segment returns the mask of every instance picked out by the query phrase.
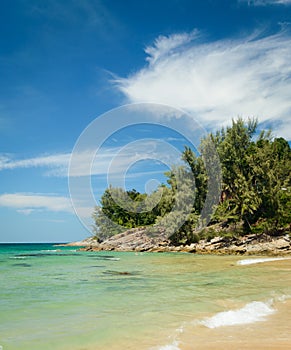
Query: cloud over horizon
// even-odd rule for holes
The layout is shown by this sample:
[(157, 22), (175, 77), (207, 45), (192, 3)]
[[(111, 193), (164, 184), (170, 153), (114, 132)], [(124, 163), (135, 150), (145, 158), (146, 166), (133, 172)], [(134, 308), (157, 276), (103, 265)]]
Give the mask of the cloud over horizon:
[[(6, 193), (0, 195), (0, 207), (2, 207), (14, 209), (21, 214), (28, 215), (34, 212), (48, 211), (56, 213), (59, 212), (74, 214), (75, 213), (71, 202), (70, 198), (51, 194), (27, 193)], [(92, 208), (85, 207), (80, 203), (78, 209), (84, 218), (91, 217), (92, 212)]]
[(152, 45), (145, 48), (147, 65), (135, 73), (124, 78), (116, 78), (114, 82), (129, 103), (145, 102), (162, 103), (185, 110), (206, 127), (212, 129), (218, 128), (229, 123), (231, 119), (238, 116), (249, 117), (258, 117), (259, 121), (272, 128), (276, 136), (281, 136), (291, 140), (291, 38), (290, 33), (287, 29), (273, 35), (263, 36), (260, 31), (247, 36), (234, 39), (225, 39), (209, 42), (196, 30), (189, 33), (178, 33), (167, 36), (159, 36)]
[(55, 212), (73, 212), (72, 206), (69, 198), (60, 196), (39, 194), (23, 193), (13, 193), (7, 194), (0, 194), (0, 206), (5, 207), (17, 209), (20, 213), (28, 214), (36, 210), (47, 210)]

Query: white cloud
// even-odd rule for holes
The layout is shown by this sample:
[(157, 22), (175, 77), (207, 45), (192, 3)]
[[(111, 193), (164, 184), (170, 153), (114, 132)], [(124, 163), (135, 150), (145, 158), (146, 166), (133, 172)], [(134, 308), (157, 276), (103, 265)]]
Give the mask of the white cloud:
[[(25, 193), (10, 193), (0, 195), (0, 207), (10, 208), (14, 209), (21, 214), (28, 215), (34, 212), (48, 211), (57, 213), (58, 212), (64, 212), (74, 214), (74, 210), (72, 206), (71, 201), (69, 198), (61, 196), (39, 194)], [(92, 213), (92, 209), (81, 205), (80, 202), (80, 213), (82, 213), (83, 217), (90, 217)]]
[[(33, 158), (17, 159), (8, 155), (0, 155), (0, 170), (9, 170), (29, 168), (46, 168), (46, 169), (44, 174), (48, 176), (67, 177), (71, 157), (71, 153), (60, 153), (58, 154), (43, 156), (38, 156)], [(88, 150), (81, 153), (75, 153), (75, 163), (74, 169), (71, 169), (70, 176), (86, 176), (90, 174), (90, 168), (92, 151)], [(104, 149), (103, 153), (98, 158), (98, 162), (94, 162), (94, 166), (91, 170), (91, 175), (99, 175), (106, 174), (106, 170), (110, 161), (118, 151), (119, 148), (111, 148), (109, 149)]]
[(161, 36), (155, 40), (154, 44), (145, 49), (148, 63), (144, 68), (125, 78), (119, 78), (115, 80), (117, 87), (125, 96), (128, 102), (149, 102), (166, 104), (175, 107), (182, 108), (189, 112), (205, 126), (216, 128), (228, 123), (231, 119), (239, 115), (244, 117), (253, 116), (258, 117), (260, 122), (267, 122), (273, 125), (275, 134), (291, 139), (290, 133), (291, 125), (291, 38), (287, 31), (283, 31), (277, 34), (265, 37), (258, 33), (242, 38), (230, 40), (225, 39), (213, 42), (202, 42), (202, 38), (196, 32), (177, 34), (166, 37)]
[(55, 212), (72, 212), (72, 207), (69, 198), (58, 196), (37, 194), (19, 193), (15, 193), (13, 194), (4, 194), (0, 195), (0, 206), (10, 208), (14, 208), (23, 213), (28, 214), (36, 209), (47, 210)]
[(0, 155), (0, 171), (2, 170), (22, 168), (27, 168), (46, 167), (54, 169), (56, 171), (57, 168), (60, 173), (63, 173), (67, 171), (68, 165), (70, 159), (71, 153), (64, 153), (62, 154), (56, 154), (52, 155), (42, 156), (31, 158), (16, 160), (11, 157), (7, 155)]
[(154, 45), (146, 47), (145, 50), (146, 54), (148, 54), (147, 60), (150, 64), (154, 64), (157, 60), (162, 59), (164, 55), (168, 55), (169, 53), (174, 54), (180, 48), (178, 47), (184, 46), (191, 42), (195, 38), (199, 37), (199, 31), (195, 30), (190, 33), (174, 34), (170, 36), (160, 36), (154, 41)]
[(276, 5), (289, 5), (291, 4), (291, 0), (240, 0), (240, 2), (247, 2), (249, 6), (259, 6)]
[[(61, 153), (57, 154), (24, 159), (15, 159), (8, 155), (0, 155), (0, 171), (28, 168), (46, 168), (44, 174), (48, 176), (63, 177), (75, 177), (93, 175), (105, 176), (109, 173), (114, 176), (118, 176), (126, 171), (125, 164), (130, 164), (132, 165), (140, 160), (147, 159), (153, 159), (162, 158), (167, 163), (174, 160), (166, 147), (154, 140), (148, 139), (144, 139), (137, 142), (128, 142), (125, 148), (121, 146), (117, 147), (103, 147), (99, 149), (83, 151), (74, 153), (74, 162), (68, 174), (70, 160), (72, 155), (71, 153)], [(92, 162), (92, 155), (98, 150), (93, 163)], [(165, 138), (165, 141), (172, 141)]]
[(34, 209), (30, 208), (31, 209), (17, 209), (17, 212), (21, 214), (28, 215), (29, 215), (34, 212), (38, 210)]

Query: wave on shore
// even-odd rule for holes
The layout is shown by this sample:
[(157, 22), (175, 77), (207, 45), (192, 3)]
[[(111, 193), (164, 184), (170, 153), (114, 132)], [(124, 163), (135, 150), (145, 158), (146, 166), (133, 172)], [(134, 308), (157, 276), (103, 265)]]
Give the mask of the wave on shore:
[(247, 324), (265, 320), (267, 316), (271, 315), (271, 314), (275, 313), (275, 309), (271, 307), (270, 303), (258, 302), (259, 301), (254, 301), (247, 304), (240, 309), (236, 310), (231, 310), (223, 312), (220, 312), (213, 316), (204, 320), (200, 321), (200, 325), (201, 324), (209, 328), (217, 328), (223, 326), (229, 326)]
[(279, 258), (258, 258), (246, 259), (240, 260), (236, 263), (239, 265), (247, 265), (259, 263), (274, 261), (281, 260), (287, 260), (291, 258), (283, 258), (277, 257)]
[(180, 350), (179, 345), (178, 347), (178, 342), (176, 341), (175, 340), (172, 344), (166, 345), (159, 348), (158, 350)]

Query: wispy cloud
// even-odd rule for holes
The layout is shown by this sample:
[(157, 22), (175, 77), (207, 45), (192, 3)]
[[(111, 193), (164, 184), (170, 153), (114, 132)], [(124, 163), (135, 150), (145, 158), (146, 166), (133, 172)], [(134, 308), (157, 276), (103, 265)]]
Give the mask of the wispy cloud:
[(272, 125), (275, 133), (290, 139), (291, 123), (291, 40), (290, 33), (286, 30), (276, 34), (263, 37), (261, 32), (236, 39), (226, 39), (213, 42), (209, 42), (196, 32), (177, 34), (157, 37), (153, 45), (145, 48), (147, 65), (136, 73), (124, 78), (117, 78), (115, 82), (118, 88), (124, 95), (127, 102), (145, 102), (162, 103), (185, 109), (206, 126), (215, 128), (228, 123), (233, 118), (239, 116), (256, 116), (261, 121)]
[(38, 194), (22, 193), (14, 193), (12, 194), (4, 194), (0, 195), (0, 206), (5, 207), (13, 208), (25, 214), (28, 214), (37, 209), (40, 210), (47, 210), (55, 212), (73, 212), (71, 204), (69, 198), (57, 196), (49, 195)]
[(69, 153), (61, 153), (59, 154), (47, 155), (30, 158), (22, 159), (15, 159), (9, 155), (0, 155), (0, 171), (5, 170), (21, 168), (31, 168), (44, 167), (54, 169), (53, 172), (58, 170), (61, 174), (67, 171), (68, 166), (71, 154)]
[(149, 139), (144, 139), (139, 142), (129, 142), (126, 146), (112, 147), (103, 147), (98, 150), (95, 157), (92, 162), (92, 154), (94, 155), (96, 150), (90, 150), (74, 153), (74, 162), (70, 166), (71, 153), (62, 153), (23, 159), (16, 159), (9, 155), (0, 155), (0, 171), (7, 170), (35, 168), (40, 168), (44, 169), (44, 175), (58, 177), (74, 177), (94, 175), (100, 176), (104, 176), (110, 173), (113, 176), (118, 176), (125, 173), (128, 168), (140, 160), (151, 159), (157, 159), (169, 164), (177, 162), (176, 155), (171, 154), (165, 142), (170, 141), (166, 138), (164, 143)]
[(190, 33), (173, 34), (173, 35), (166, 37), (161, 35), (154, 41), (154, 45), (145, 48), (145, 53), (148, 55), (146, 59), (150, 64), (154, 64), (158, 60), (163, 58), (163, 56), (168, 56), (169, 54), (173, 54), (178, 53), (179, 48), (186, 45), (199, 36), (199, 31), (195, 30)]
[(34, 17), (46, 18), (66, 24), (68, 26), (78, 25), (80, 31), (89, 29), (96, 28), (95, 34), (104, 39), (109, 38), (113, 30), (121, 30), (121, 25), (113, 15), (103, 3), (101, 0), (72, 0), (65, 2), (54, 0), (48, 0), (45, 2), (35, 1), (31, 1), (28, 6), (30, 14)]
[[(62, 196), (50, 195), (46, 194), (26, 193), (9, 193), (5, 194), (0, 194), (0, 207), (10, 208), (14, 209), (21, 214), (28, 215), (34, 212), (38, 212), (47, 211), (56, 213), (59, 212), (63, 212), (74, 214), (74, 210), (72, 206), (70, 198)], [(79, 212), (82, 213), (83, 217), (90, 217), (92, 213), (92, 208), (82, 207), (80, 202)]]
[(239, 2), (243, 2), (248, 4), (250, 6), (259, 6), (276, 5), (289, 5), (291, 4), (291, 0), (239, 0)]

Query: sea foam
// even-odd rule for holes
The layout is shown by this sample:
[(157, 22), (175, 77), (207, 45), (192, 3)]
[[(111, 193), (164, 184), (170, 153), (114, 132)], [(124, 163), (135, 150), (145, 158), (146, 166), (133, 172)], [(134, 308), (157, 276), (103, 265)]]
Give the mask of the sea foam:
[(240, 260), (236, 263), (239, 265), (248, 265), (253, 264), (267, 262), (272, 261), (283, 260), (287, 260), (291, 258), (254, 258), (252, 259), (246, 259)]
[(58, 252), (61, 250), (55, 250), (57, 249), (51, 250), (53, 249), (48, 249), (46, 250), (41, 250), (41, 252)]
[(201, 324), (209, 328), (216, 328), (224, 326), (240, 325), (244, 324), (248, 324), (260, 321), (265, 321), (266, 317), (274, 313), (276, 311), (267, 303), (255, 301), (245, 305), (243, 308), (236, 310), (231, 310), (223, 312), (218, 313), (212, 317), (206, 319), (199, 322)]
[(176, 341), (175, 340), (172, 344), (166, 345), (158, 348), (158, 350), (180, 350), (180, 348), (178, 346), (178, 342)]

